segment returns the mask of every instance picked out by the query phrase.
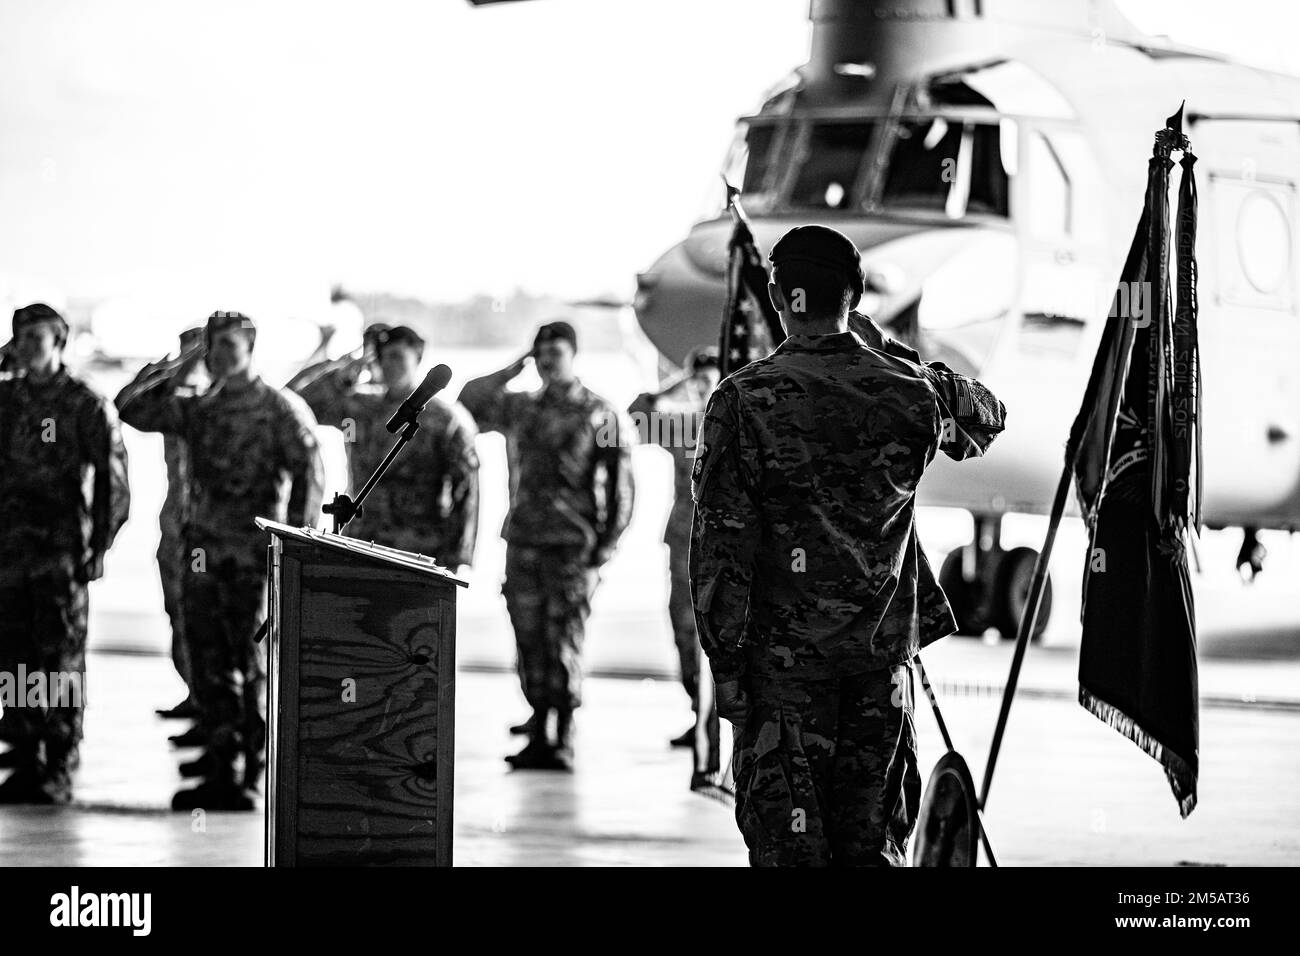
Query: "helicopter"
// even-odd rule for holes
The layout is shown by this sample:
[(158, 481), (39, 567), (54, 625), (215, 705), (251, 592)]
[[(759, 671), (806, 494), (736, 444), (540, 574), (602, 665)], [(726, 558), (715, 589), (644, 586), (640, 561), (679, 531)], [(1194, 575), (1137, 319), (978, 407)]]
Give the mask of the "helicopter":
[[(949, 554), (939, 575), (963, 633), (1014, 635), (1037, 554), (1032, 548), (1003, 549), (1000, 539), (1005, 514), (1045, 514), (1060, 471), (1064, 446), (1115, 291), (1115, 282), (1141, 205), (1152, 132), (1185, 101), (1185, 128), (1198, 159), (1200, 332), (1204, 395), (1204, 520), (1207, 528), (1296, 529), (1300, 522), (1300, 325), (1297, 321), (1297, 175), (1300, 171), (1300, 80), (1142, 33), (1108, 0), (812, 0), (810, 58), (770, 90), (755, 113), (741, 117), (722, 174), (737, 185), (759, 249), (765, 252), (788, 228), (815, 220), (840, 230), (858, 245), (868, 283), (860, 310), (923, 354), (984, 381), (1009, 408), (1008, 429), (983, 459), (958, 468), (941, 461), (926, 473), (919, 504), (967, 510), (975, 525), (971, 543)], [(717, 215), (700, 222), (638, 277), (633, 307), (641, 328), (668, 362), (680, 364), (694, 346), (715, 342), (724, 302), (730, 220), (720, 204)], [(1050, 597), (1045, 595), (1035, 637), (1046, 629)]]

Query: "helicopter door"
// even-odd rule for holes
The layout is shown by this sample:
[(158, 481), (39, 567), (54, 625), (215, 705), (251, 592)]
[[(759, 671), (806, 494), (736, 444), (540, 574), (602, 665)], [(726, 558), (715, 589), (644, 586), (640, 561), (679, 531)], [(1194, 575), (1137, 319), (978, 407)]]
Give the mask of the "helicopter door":
[[(1200, 336), (1204, 386), (1204, 420), (1207, 505), (1217, 513), (1278, 509), (1300, 481), (1300, 322), (1297, 315), (1297, 184), (1290, 175), (1267, 171), (1259, 159), (1243, 155), (1237, 168), (1227, 173), (1204, 148), (1219, 139), (1200, 127), (1192, 133), (1199, 154), (1211, 158), (1209, 175), (1198, 176), (1202, 190), (1198, 259), (1200, 266)], [(1279, 136), (1294, 139), (1293, 130), (1270, 130), (1271, 145), (1277, 146)], [(1233, 125), (1237, 147), (1248, 131)], [(1255, 156), (1266, 156), (1270, 151), (1261, 148)]]

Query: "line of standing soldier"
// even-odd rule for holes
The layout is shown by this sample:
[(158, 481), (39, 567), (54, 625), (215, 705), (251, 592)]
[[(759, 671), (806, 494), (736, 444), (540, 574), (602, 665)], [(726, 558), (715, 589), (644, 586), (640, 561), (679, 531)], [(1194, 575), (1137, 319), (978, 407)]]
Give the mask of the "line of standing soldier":
[[(385, 423), (394, 405), (412, 390), (425, 344), (410, 328), (371, 327), (361, 355), (316, 364), (300, 372), (283, 392), (268, 385), (252, 370), (257, 327), (242, 313), (219, 312), (183, 336), (179, 355), (147, 365), (116, 397), (116, 413), (133, 428), (163, 434), (169, 490), (160, 515), (159, 567), (173, 636), (172, 658), (189, 696), (160, 715), (194, 717), (195, 725), (172, 741), (203, 748), (199, 758), (181, 764), (182, 776), (202, 778), (197, 786), (174, 794), (173, 809), (250, 810), (264, 770), (266, 651), (254, 638), (265, 616), (265, 541), (252, 520), (261, 515), (303, 526), (317, 524), (324, 472), (314, 431), (318, 421), (344, 433), (353, 491), (368, 477), (388, 446)], [(465, 385), (464, 407), (434, 399), (422, 415), (422, 431), (371, 496), (348, 532), (433, 557), (452, 569), (471, 563), (477, 530), (478, 492), (477, 425), (505, 433), (510, 451), (511, 501), (504, 594), (518, 641), (520, 682), (533, 711), (525, 750), (510, 759), (518, 769), (571, 769), (573, 712), (580, 704), (583, 633), (596, 583), (630, 518), (633, 500), (629, 429), (616, 408), (584, 387), (572, 371), (577, 336), (566, 322), (543, 327), (525, 360)], [(102, 557), (127, 514), (126, 458), (113, 407), (68, 373), (58, 361), (68, 328), (55, 311), (36, 305), (15, 315), (14, 357), (29, 374), (0, 381), (4, 524), (0, 555), (8, 558), (0, 585), (0, 653), (8, 671), (84, 672), (87, 581), (102, 574)], [(8, 803), (69, 800), (81, 720), (80, 701), (72, 708), (6, 709), (2, 733), (13, 746), (0, 759), (17, 769), (0, 788)], [(545, 386), (536, 393), (513, 392), (505, 387), (534, 358)], [(38, 426), (67, 437), (61, 442), (40, 442)]]

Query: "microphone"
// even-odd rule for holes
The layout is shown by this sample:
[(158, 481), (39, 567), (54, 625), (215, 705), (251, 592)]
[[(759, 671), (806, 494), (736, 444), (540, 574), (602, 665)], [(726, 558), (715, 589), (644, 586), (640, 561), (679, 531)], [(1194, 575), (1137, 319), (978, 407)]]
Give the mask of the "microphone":
[(386, 426), (388, 433), (396, 433), (415, 420), (431, 398), (449, 383), (452, 373), (450, 368), (444, 364), (438, 364), (430, 371), (421, 383), (399, 407)]

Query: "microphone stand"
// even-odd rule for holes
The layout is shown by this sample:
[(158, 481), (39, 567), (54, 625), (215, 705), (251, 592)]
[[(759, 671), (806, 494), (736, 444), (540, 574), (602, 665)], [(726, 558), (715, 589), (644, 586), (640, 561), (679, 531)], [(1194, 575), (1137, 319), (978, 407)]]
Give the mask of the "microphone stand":
[(341, 534), (344, 528), (351, 520), (362, 512), (364, 500), (383, 477), (398, 455), (419, 429), (418, 410), (403, 426), (399, 437), (358, 493), (355, 499), (348, 495), (336, 493), (332, 501), (322, 506), (323, 513), (330, 515), (334, 518), (333, 534)]

